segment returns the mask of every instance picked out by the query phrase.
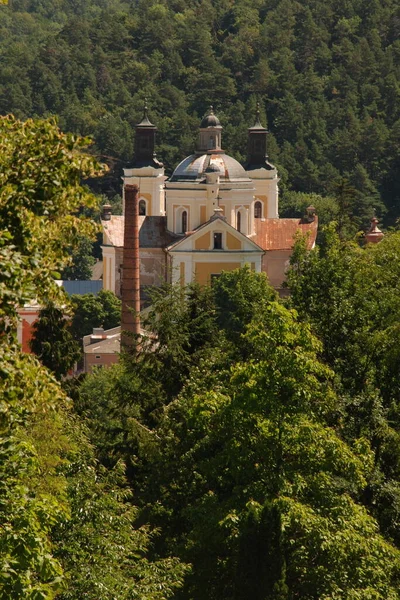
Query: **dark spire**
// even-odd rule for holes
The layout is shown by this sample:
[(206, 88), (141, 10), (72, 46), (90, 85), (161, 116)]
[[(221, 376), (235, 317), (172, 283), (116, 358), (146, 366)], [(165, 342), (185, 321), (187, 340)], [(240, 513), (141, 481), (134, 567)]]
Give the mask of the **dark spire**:
[(142, 121), (138, 124), (137, 123), (136, 127), (150, 127), (154, 128), (155, 127), (150, 121), (148, 117), (148, 113), (147, 98), (145, 98), (144, 110), (143, 115)]
[(260, 117), (260, 106), (257, 102), (256, 117), (255, 123), (252, 127), (248, 128), (248, 150), (247, 161), (245, 167), (246, 170), (251, 170), (263, 168), (269, 170), (275, 168), (268, 162), (267, 149), (267, 138), (268, 130), (261, 124)]
[(260, 121), (260, 106), (259, 102), (257, 102), (256, 109), (256, 121), (253, 127), (248, 129), (251, 130), (261, 130), (267, 132), (267, 131), (262, 125)]
[(156, 159), (155, 144), (157, 127), (150, 122), (148, 114), (147, 98), (145, 101), (142, 121), (135, 126), (135, 143), (134, 158), (131, 167), (138, 168), (149, 166), (156, 168), (160, 168), (164, 165)]

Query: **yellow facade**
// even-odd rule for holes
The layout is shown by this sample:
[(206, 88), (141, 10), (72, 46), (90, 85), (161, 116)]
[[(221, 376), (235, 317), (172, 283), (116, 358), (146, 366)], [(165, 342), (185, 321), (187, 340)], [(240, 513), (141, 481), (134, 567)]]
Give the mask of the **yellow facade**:
[(201, 205), (200, 208), (200, 225), (204, 224), (205, 223), (207, 219), (206, 218), (206, 207), (205, 205)]
[(227, 231), (226, 237), (226, 241), (227, 249), (230, 250), (241, 250), (242, 248), (242, 243), (240, 239), (228, 232)]
[(268, 200), (266, 195), (259, 195), (255, 196), (256, 201), (260, 201), (263, 205), (263, 213), (262, 213), (264, 218), (268, 218), (268, 209), (267, 211), (268, 204)]
[(206, 263), (200, 262), (195, 262), (195, 281), (201, 285), (209, 285), (211, 282), (211, 274), (219, 274), (223, 271), (231, 271), (237, 269), (241, 267), (241, 262), (223, 262), (219, 263), (215, 262)]
[(148, 215), (152, 215), (153, 214), (152, 209), (152, 195), (148, 193), (139, 193), (139, 199), (143, 197), (146, 201), (147, 199), (147, 213)]
[(196, 239), (194, 243), (194, 246), (196, 250), (208, 250), (210, 247), (210, 232), (208, 232)]

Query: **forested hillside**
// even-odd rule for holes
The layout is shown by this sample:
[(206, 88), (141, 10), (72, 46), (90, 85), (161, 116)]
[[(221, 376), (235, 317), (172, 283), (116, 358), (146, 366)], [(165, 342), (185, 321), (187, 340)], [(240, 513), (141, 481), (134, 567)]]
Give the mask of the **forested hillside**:
[(400, 130), (399, 76), (400, 72), (400, 9), (396, 0), (304, 0), (199, 0), (188, 3), (181, 0), (11, 0), (8, 7), (0, 6), (0, 114), (14, 113), (18, 117), (58, 115), (61, 129), (95, 137), (95, 149), (113, 168), (101, 185), (110, 195), (118, 191), (118, 173), (132, 156), (134, 125), (141, 116), (144, 98), (148, 98), (152, 120), (159, 126), (159, 154), (168, 170), (192, 150), (200, 117), (212, 102), (224, 126), (224, 148), (238, 159), (244, 158), (247, 127), (252, 124), (256, 102), (260, 100), (263, 121), (268, 123), (270, 156), (280, 169), (282, 192), (293, 189), (336, 197), (340, 210), (354, 218), (357, 226), (365, 226), (374, 206), (390, 225), (400, 214), (399, 154)]

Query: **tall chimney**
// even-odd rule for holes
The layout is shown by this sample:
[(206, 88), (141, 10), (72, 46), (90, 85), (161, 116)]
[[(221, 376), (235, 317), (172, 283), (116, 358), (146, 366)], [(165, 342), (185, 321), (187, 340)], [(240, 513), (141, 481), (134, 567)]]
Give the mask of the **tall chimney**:
[(122, 282), (122, 309), (121, 330), (122, 334), (121, 341), (121, 345), (125, 350), (132, 349), (137, 345), (140, 332), (140, 265), (139, 244), (138, 185), (125, 185), (125, 192), (124, 246), (123, 253)]

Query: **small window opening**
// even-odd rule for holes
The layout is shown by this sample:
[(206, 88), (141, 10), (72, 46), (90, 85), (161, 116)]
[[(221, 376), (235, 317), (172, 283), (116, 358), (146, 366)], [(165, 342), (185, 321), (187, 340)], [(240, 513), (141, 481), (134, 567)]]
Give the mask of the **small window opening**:
[(145, 216), (146, 214), (146, 203), (143, 199), (139, 201), (139, 215), (141, 216)]
[(216, 233), (214, 233), (214, 238), (213, 236), (214, 242), (214, 249), (222, 249), (222, 233), (218, 232)]
[(241, 232), (241, 214), (239, 211), (237, 214), (237, 231)]
[(186, 233), (187, 229), (187, 211), (183, 211), (182, 214), (181, 219), (182, 233)]
[(254, 217), (257, 218), (261, 218), (262, 216), (262, 207), (261, 202), (257, 201), (254, 206)]

